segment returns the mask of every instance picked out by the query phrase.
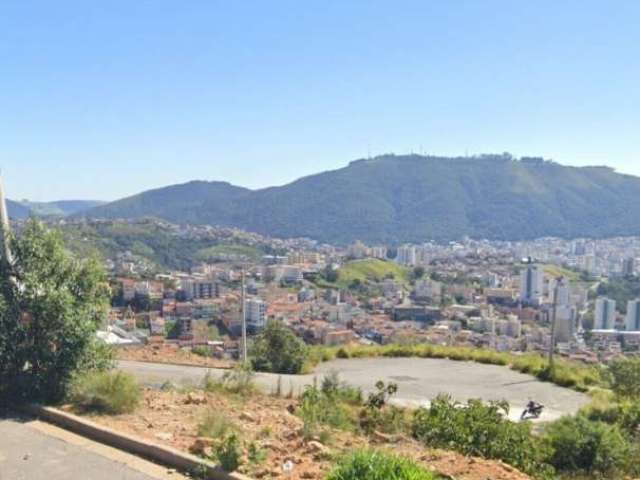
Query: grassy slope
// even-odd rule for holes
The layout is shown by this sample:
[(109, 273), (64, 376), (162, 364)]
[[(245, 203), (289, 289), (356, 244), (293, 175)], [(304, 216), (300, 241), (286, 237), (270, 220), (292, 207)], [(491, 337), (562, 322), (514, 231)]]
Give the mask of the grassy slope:
[(548, 264), (543, 267), (545, 273), (550, 276), (555, 277), (563, 276), (567, 278), (571, 282), (578, 282), (580, 279), (580, 273), (564, 268), (560, 266), (551, 264)]
[(342, 266), (338, 272), (338, 280), (332, 283), (321, 279), (318, 283), (319, 286), (327, 288), (336, 288), (345, 289), (355, 280), (359, 280), (363, 283), (367, 281), (382, 281), (388, 276), (392, 275), (395, 280), (403, 282), (408, 281), (409, 269), (390, 261), (385, 261), (377, 259), (364, 259), (351, 261)]
[(185, 270), (209, 257), (205, 253), (214, 254), (231, 253), (255, 255), (259, 256), (263, 253), (256, 247), (239, 244), (223, 244), (217, 245), (215, 240), (209, 239), (180, 237), (165, 228), (152, 223), (144, 224), (133, 224), (116, 223), (112, 224), (86, 225), (67, 225), (61, 228), (66, 246), (73, 252), (83, 257), (93, 253), (97, 253), (106, 258), (113, 258), (119, 253), (129, 251), (136, 255), (143, 257), (164, 268)]

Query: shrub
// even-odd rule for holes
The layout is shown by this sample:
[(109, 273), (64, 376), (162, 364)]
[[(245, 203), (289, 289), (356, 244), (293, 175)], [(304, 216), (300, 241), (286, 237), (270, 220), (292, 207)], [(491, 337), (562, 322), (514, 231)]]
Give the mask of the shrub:
[(318, 428), (323, 425), (344, 430), (349, 430), (353, 429), (353, 422), (348, 408), (334, 396), (326, 394), (315, 385), (311, 386), (307, 386), (301, 397), (297, 413), (303, 421), (304, 436), (308, 438), (317, 433)]
[(640, 357), (622, 357), (612, 361), (608, 366), (611, 379), (611, 388), (618, 396), (628, 398), (640, 398)]
[(388, 401), (398, 390), (397, 384), (393, 383), (386, 384), (382, 381), (378, 381), (375, 386), (377, 391), (370, 394), (359, 414), (359, 425), (364, 432), (370, 434), (377, 430), (386, 433), (394, 433), (403, 430), (405, 421), (404, 411), (392, 405), (388, 405)]
[[(95, 333), (107, 316), (110, 294), (108, 281), (100, 261), (95, 258), (75, 259), (66, 250), (61, 233), (52, 231), (36, 220), (29, 220), (17, 237), (9, 236), (13, 258), (13, 262), (0, 261), (0, 404), (10, 401), (23, 402), (57, 402), (66, 396), (76, 375), (98, 368), (109, 368), (112, 359), (110, 347), (99, 346)], [(20, 288), (16, 288), (15, 279), (19, 279)]]
[(224, 471), (231, 472), (237, 470), (241, 463), (241, 451), (239, 441), (236, 434), (231, 434), (218, 444), (215, 449), (216, 457), (220, 464)]
[(141, 391), (136, 381), (132, 375), (118, 371), (113, 372), (91, 372), (81, 375), (74, 381), (71, 389), (70, 400), (76, 407), (85, 410), (90, 410), (110, 414), (116, 414), (129, 413), (135, 410), (141, 400)]
[(214, 379), (209, 371), (205, 374), (202, 385), (204, 390), (210, 392), (223, 392), (237, 394), (243, 397), (249, 396), (256, 392), (257, 388), (254, 382), (254, 373), (250, 366), (239, 364), (232, 370), (225, 372), (220, 380)]
[(549, 462), (558, 470), (562, 472), (581, 473), (597, 476), (613, 476), (624, 470), (629, 452), (629, 444), (618, 428), (601, 422), (590, 421), (586, 417), (580, 415), (573, 417), (565, 417), (549, 425), (545, 431), (545, 438), (554, 452), (549, 456)]
[(339, 374), (335, 371), (330, 371), (323, 379), (321, 385), (321, 390), (324, 395), (352, 405), (361, 405), (363, 397), (361, 388), (351, 386), (341, 381), (340, 382)]
[(197, 429), (199, 436), (206, 437), (218, 440), (225, 438), (228, 434), (236, 432), (238, 430), (236, 425), (229, 420), (227, 416), (215, 410), (211, 409), (205, 412)]
[(191, 352), (196, 355), (204, 357), (212, 357), (212, 351), (208, 348), (205, 346), (196, 346), (192, 348)]
[(550, 475), (550, 469), (543, 463), (546, 453), (541, 442), (532, 434), (528, 423), (512, 423), (506, 417), (509, 405), (505, 402), (492, 402), (485, 404), (478, 400), (470, 400), (466, 405), (452, 401), (450, 397), (441, 395), (432, 401), (430, 408), (421, 408), (414, 413), (412, 432), (414, 437), (431, 447), (452, 449), (467, 455), (472, 455), (501, 460), (527, 473), (541, 477)]
[(300, 373), (308, 358), (309, 354), (308, 347), (292, 331), (279, 321), (270, 320), (262, 331), (257, 336), (251, 350), (252, 363), (254, 370), (288, 374), (296, 374)]
[(263, 464), (267, 457), (267, 452), (259, 447), (255, 442), (251, 442), (247, 449), (247, 459), (251, 464), (258, 465)]
[(344, 457), (339, 461), (335, 468), (328, 475), (325, 480), (434, 480), (436, 476), (411, 460), (405, 458), (390, 454), (372, 450), (361, 450)]

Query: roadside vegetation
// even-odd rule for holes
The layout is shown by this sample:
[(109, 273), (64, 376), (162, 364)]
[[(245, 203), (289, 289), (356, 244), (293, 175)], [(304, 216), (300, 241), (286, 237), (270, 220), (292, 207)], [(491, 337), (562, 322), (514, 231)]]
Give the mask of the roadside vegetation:
[(337, 465), (326, 478), (327, 480), (436, 480), (438, 476), (428, 471), (410, 459), (375, 450), (361, 450), (345, 456), (338, 461)]
[(79, 260), (70, 255), (64, 247), (61, 235), (56, 231), (49, 230), (41, 222), (30, 220), (19, 236), (10, 237), (10, 246), (13, 257), (11, 264), (0, 260), (0, 402), (55, 402), (64, 398), (75, 376), (91, 370), (104, 370), (111, 366), (112, 352), (98, 342), (95, 332), (106, 318), (109, 304), (110, 291), (106, 275), (99, 261), (93, 258)]
[(255, 338), (250, 350), (250, 356), (253, 368), (258, 371), (287, 374), (296, 374), (301, 373), (309, 355), (309, 347), (286, 326), (281, 322), (274, 320), (269, 320), (266, 326)]
[(308, 362), (304, 371), (312, 371), (316, 364), (342, 358), (400, 357), (438, 358), (459, 361), (472, 361), (485, 364), (507, 366), (513, 370), (531, 375), (543, 381), (551, 382), (560, 386), (570, 388), (584, 392), (593, 387), (606, 385), (601, 368), (564, 360), (557, 359), (553, 370), (549, 369), (546, 359), (537, 354), (526, 354), (518, 355), (511, 353), (468, 347), (460, 347), (425, 344), (412, 344), (406, 345), (394, 344), (382, 345), (352, 345), (340, 347), (326, 347), (320, 346), (311, 348)]
[(133, 412), (139, 404), (142, 396), (140, 388), (132, 375), (118, 371), (99, 371), (85, 373), (78, 376), (72, 383), (69, 395), (69, 400), (77, 409), (114, 415)]
[[(397, 445), (409, 443), (414, 451), (440, 449), (458, 452), (463, 455), (501, 461), (537, 479), (621, 479), (640, 475), (640, 359), (627, 358), (614, 361), (602, 375), (608, 379), (612, 389), (594, 387), (590, 392), (592, 402), (575, 415), (535, 427), (529, 422), (508, 421), (509, 405), (505, 402), (457, 401), (446, 395), (437, 396), (428, 407), (415, 409), (396, 406), (392, 401), (398, 390), (397, 384), (378, 381), (368, 395), (342, 381), (337, 373), (332, 372), (307, 387), (299, 398), (280, 403), (282, 391), (268, 395), (255, 388), (252, 370), (238, 367), (217, 380), (207, 374), (200, 390), (191, 388), (180, 397), (181, 404), (200, 407), (195, 430), (198, 446), (193, 452), (217, 462), (227, 471), (262, 472), (270, 454), (269, 446), (277, 438), (290, 438), (289, 448), (301, 448), (326, 466), (322, 477), (326, 480), (369, 480), (378, 478), (406, 480), (440, 478), (420, 464), (388, 452)], [(138, 402), (126, 403), (124, 409), (113, 407), (122, 396), (122, 391), (136, 391), (126, 377), (110, 374), (79, 376), (76, 401), (105, 414), (134, 410)], [(262, 422), (259, 411), (247, 405), (279, 405), (280, 413), (274, 412), (277, 422), (290, 422), (294, 417), (299, 423), (277, 434), (272, 430), (276, 424)], [(220, 408), (222, 397), (226, 406), (237, 413)], [(370, 450), (375, 443), (381, 449)]]
[[(398, 388), (393, 384), (376, 383), (376, 390), (365, 399), (361, 400), (333, 374), (323, 386), (309, 386), (301, 400), (297, 413), (304, 422), (305, 436), (330, 435), (331, 429), (348, 430), (364, 436), (392, 441), (394, 435), (408, 435), (424, 444), (426, 448), (438, 448), (454, 450), (463, 454), (502, 461), (536, 478), (618, 478), (640, 475), (640, 398), (634, 393), (630, 397), (626, 381), (623, 391), (594, 389), (594, 402), (574, 416), (566, 416), (535, 430), (529, 422), (516, 423), (508, 420), (509, 406), (506, 402), (484, 402), (474, 399), (462, 404), (445, 395), (434, 398), (429, 406), (415, 410), (401, 408), (388, 403)], [(621, 359), (625, 367), (611, 370), (613, 375), (623, 370), (625, 379), (640, 388), (635, 376), (640, 372), (640, 361), (636, 359)]]

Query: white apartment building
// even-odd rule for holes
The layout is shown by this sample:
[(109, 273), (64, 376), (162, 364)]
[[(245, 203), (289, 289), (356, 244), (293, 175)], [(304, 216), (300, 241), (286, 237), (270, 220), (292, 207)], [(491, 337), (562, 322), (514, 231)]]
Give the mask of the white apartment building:
[(520, 291), (519, 298), (521, 302), (529, 304), (539, 304), (543, 296), (544, 280), (544, 274), (541, 268), (535, 265), (530, 265), (523, 269), (520, 275)]
[(555, 341), (565, 343), (574, 338), (576, 331), (576, 312), (575, 308), (569, 305), (558, 305), (556, 308), (556, 318), (555, 337)]
[(398, 248), (396, 259), (397, 262), (404, 265), (408, 265), (412, 266), (417, 264), (417, 251), (415, 246), (411, 245), (405, 245)]
[(633, 332), (640, 332), (640, 299), (630, 300), (627, 304), (626, 325), (626, 331)]
[(248, 327), (253, 330), (258, 330), (262, 328), (266, 325), (267, 313), (267, 306), (265, 302), (258, 298), (250, 298), (245, 300), (245, 316)]
[(615, 328), (616, 310), (616, 301), (605, 297), (601, 297), (596, 300), (596, 305), (594, 323), (594, 330), (612, 330)]

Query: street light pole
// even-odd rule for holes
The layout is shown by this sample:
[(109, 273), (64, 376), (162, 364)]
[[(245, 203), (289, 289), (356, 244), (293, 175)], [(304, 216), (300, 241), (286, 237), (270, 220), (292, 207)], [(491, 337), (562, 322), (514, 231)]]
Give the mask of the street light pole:
[(551, 370), (552, 372), (554, 365), (555, 335), (556, 325), (557, 305), (558, 301), (558, 295), (560, 282), (563, 277), (558, 277), (555, 284), (553, 293), (552, 314), (550, 341), (548, 360), (550, 372)]
[(247, 350), (247, 331), (246, 318), (245, 285), (245, 269), (243, 265), (241, 272), (241, 316), (242, 338), (242, 362), (246, 365), (248, 359)]

